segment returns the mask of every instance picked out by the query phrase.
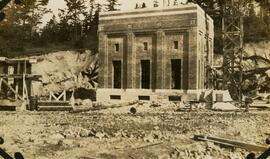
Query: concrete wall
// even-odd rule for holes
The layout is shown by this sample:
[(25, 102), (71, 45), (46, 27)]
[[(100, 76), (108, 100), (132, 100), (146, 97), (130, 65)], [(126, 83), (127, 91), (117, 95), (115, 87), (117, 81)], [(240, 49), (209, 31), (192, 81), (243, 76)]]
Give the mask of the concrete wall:
[[(99, 75), (99, 87), (107, 89), (113, 88), (113, 79), (112, 60), (122, 60), (122, 90), (133, 89), (141, 89), (141, 60), (150, 60), (150, 91), (154, 92), (158, 89), (171, 89), (171, 59), (181, 59), (181, 86), (182, 90), (190, 90), (203, 89), (205, 80), (204, 77), (204, 67), (206, 66), (205, 55), (206, 35), (207, 31), (206, 26), (208, 22), (209, 52), (209, 57), (213, 57), (213, 22), (211, 18), (205, 14), (203, 10), (197, 5), (193, 4), (173, 7), (142, 9), (130, 11), (120, 11), (104, 13), (100, 15), (99, 34), (99, 49), (101, 69)], [(115, 53), (115, 45), (117, 42), (121, 49)], [(178, 49), (174, 49), (174, 41), (178, 41)], [(148, 49), (144, 51), (144, 43), (147, 42)], [(210, 58), (209, 63), (213, 60)]]

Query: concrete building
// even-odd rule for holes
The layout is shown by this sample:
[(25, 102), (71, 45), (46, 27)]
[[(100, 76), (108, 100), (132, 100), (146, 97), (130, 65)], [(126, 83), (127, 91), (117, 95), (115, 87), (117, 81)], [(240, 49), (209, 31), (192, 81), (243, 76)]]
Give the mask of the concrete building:
[(100, 15), (99, 28), (99, 54), (100, 62), (99, 85), (97, 92), (97, 101), (122, 100), (182, 100), (184, 94), (188, 94), (189, 100), (196, 100), (199, 91), (205, 89), (205, 65), (212, 65), (213, 53), (213, 39), (214, 35), (213, 28), (213, 21), (197, 4), (189, 4), (185, 5), (175, 6), (169, 7), (140, 9), (128, 11), (123, 11), (105, 12)]

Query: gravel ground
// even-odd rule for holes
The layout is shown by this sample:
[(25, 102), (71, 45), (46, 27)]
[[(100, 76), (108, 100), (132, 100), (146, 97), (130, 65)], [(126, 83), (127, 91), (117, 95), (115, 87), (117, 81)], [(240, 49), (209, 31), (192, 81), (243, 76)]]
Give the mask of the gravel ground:
[(213, 159), (232, 158), (230, 159), (243, 158), (250, 152), (242, 149), (238, 149), (223, 148), (212, 143), (195, 141), (192, 139), (194, 135), (199, 134), (234, 139), (250, 143), (268, 146), (264, 143), (270, 132), (270, 122), (269, 111), (253, 111), (249, 113), (239, 112), (216, 112), (204, 110), (196, 110), (192, 112), (177, 112), (172, 109), (158, 108), (147, 109), (138, 106), (136, 115), (128, 113), (130, 107), (110, 109), (93, 112), (78, 113), (60, 112), (0, 112), (1, 117), (0, 122), (0, 136), (4, 138), (6, 142), (0, 147), (6, 150), (10, 154), (19, 151), (28, 159), (49, 159), (53, 158), (62, 159), (89, 159), (94, 158), (109, 159), (128, 158), (132, 159), (181, 158), (194, 158), (198, 159), (202, 158)]

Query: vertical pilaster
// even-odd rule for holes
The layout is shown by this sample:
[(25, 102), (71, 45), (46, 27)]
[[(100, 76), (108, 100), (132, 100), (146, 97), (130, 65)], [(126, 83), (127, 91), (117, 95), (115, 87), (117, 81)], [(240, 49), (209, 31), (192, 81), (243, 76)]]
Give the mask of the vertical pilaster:
[(135, 75), (134, 70), (135, 72), (136, 61), (134, 57), (134, 50), (135, 40), (135, 36), (133, 32), (128, 32), (127, 35), (127, 79), (126, 77), (127, 81), (127, 88), (134, 88), (135, 86), (134, 82), (135, 78), (134, 73)]
[(157, 64), (158, 66), (157, 61), (157, 36), (158, 35), (154, 34), (152, 36), (152, 55), (151, 60), (152, 58), (151, 62), (152, 60), (151, 65), (152, 63), (151, 74), (151, 81), (150, 88), (153, 90), (151, 91), (155, 91), (157, 84), (156, 86), (157, 78)]
[(156, 52), (156, 89), (162, 89), (164, 88), (165, 78), (164, 69), (165, 71), (164, 56), (164, 49), (165, 35), (164, 31), (160, 31), (162, 30), (158, 31), (157, 31)]
[(197, 89), (197, 77), (199, 77), (198, 72), (197, 65), (198, 67), (197, 58), (197, 29), (193, 28), (191, 28), (188, 32), (188, 44), (189, 42), (188, 54), (186, 58), (188, 58), (188, 64), (185, 65), (187, 65), (188, 75), (188, 89)]
[(99, 88), (107, 88), (108, 86), (108, 60), (107, 43), (107, 35), (103, 32), (99, 32), (99, 61), (100, 65), (99, 74)]

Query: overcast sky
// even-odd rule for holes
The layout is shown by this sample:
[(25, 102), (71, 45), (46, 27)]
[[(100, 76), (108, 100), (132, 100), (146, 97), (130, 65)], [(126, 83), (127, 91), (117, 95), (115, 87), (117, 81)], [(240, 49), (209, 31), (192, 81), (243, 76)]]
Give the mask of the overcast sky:
[[(122, 5), (118, 8), (121, 10), (126, 10), (133, 9), (135, 7), (136, 3), (141, 4), (144, 2), (145, 2), (147, 7), (152, 7), (153, 5), (153, 0), (119, 0), (118, 3)], [(49, 3), (47, 7), (52, 10), (55, 15), (57, 16), (58, 12), (59, 12), (58, 9), (62, 9), (66, 7), (64, 0), (49, 0)], [(46, 15), (45, 15), (42, 21), (43, 21), (43, 26), (52, 16), (52, 14), (48, 14)], [(97, 3), (103, 4), (106, 3), (106, 0), (96, 0), (96, 4)], [(184, 2), (187, 0), (178, 0), (178, 2)], [(161, 5), (163, 2), (163, 0), (158, 0)], [(170, 0), (172, 5), (174, 0)]]

